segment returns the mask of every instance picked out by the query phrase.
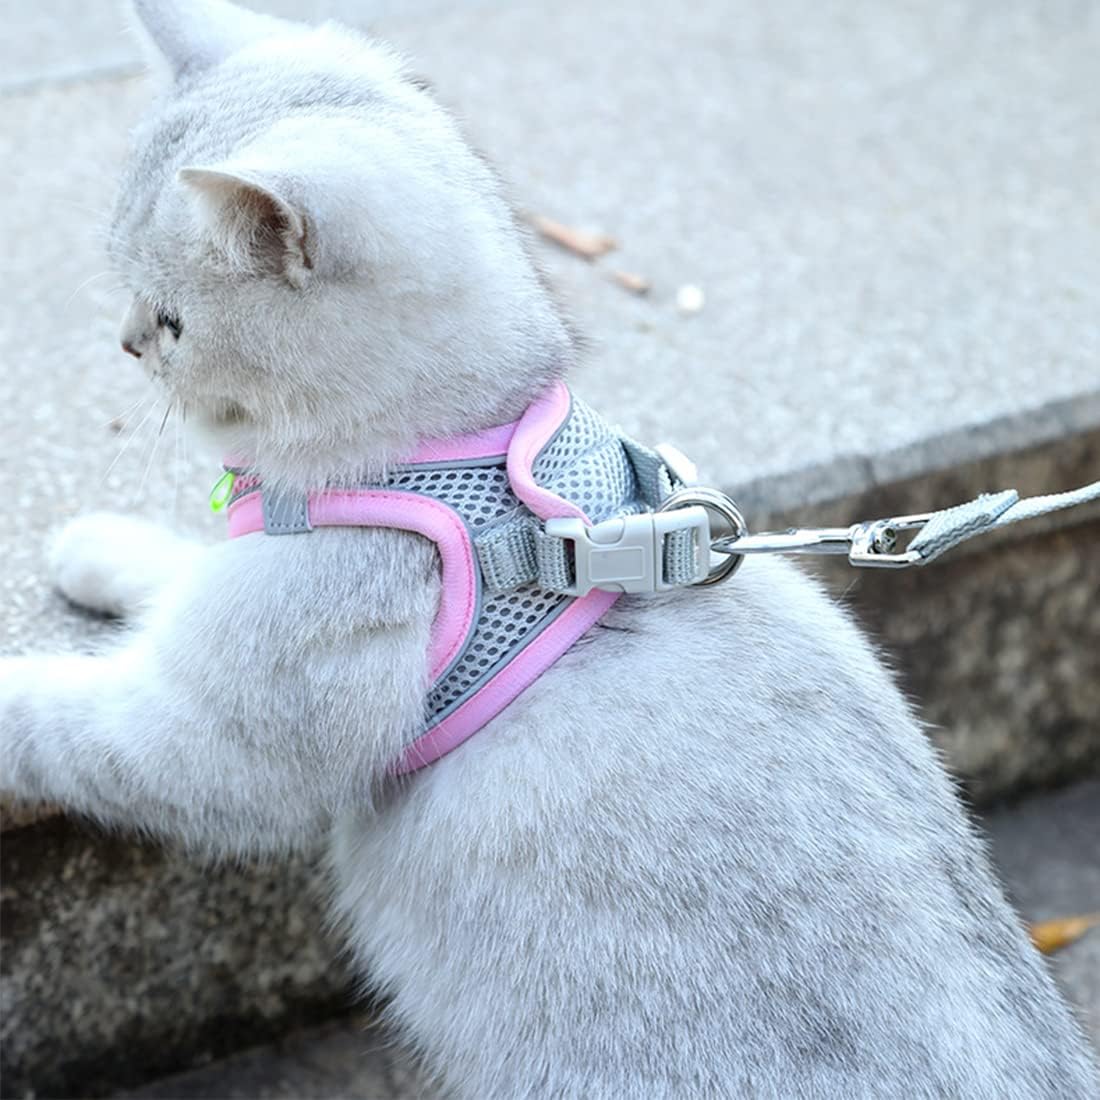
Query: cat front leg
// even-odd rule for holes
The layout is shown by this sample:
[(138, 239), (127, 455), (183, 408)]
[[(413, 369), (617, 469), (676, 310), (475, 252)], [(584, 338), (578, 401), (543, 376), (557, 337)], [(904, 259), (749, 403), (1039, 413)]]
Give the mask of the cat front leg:
[[(311, 842), (347, 807), (368, 808), (403, 747), (422, 723), (426, 656), (439, 593), (421, 577), (432, 566), (431, 549), (405, 536), (379, 533), (375, 538), (244, 539), (206, 549), (187, 576), (154, 603), (142, 629), (116, 649), (97, 655), (31, 656), (0, 659), (0, 788), (23, 800), (52, 802), (112, 824), (152, 831), (216, 853), (282, 852)], [(370, 588), (380, 572), (368, 546), (380, 542), (404, 548), (393, 591)], [(317, 615), (318, 586), (325, 583), (325, 616)]]
[(47, 801), (110, 824), (150, 831), (214, 853), (284, 851), (316, 835), (326, 820), (326, 803), (339, 801), (339, 784), (325, 780), (324, 728), (311, 728), (306, 715), (283, 725), (289, 716), (264, 716), (251, 728), (236, 709), (220, 705), (216, 690), (181, 681), (143, 641), (104, 656), (17, 657), (0, 659), (0, 788), (23, 801)]
[(140, 613), (165, 586), (192, 566), (203, 547), (147, 520), (108, 512), (98, 512), (76, 517), (64, 526), (55, 538), (50, 551), (50, 568), (56, 586), (67, 599), (81, 607), (110, 616), (129, 617)]

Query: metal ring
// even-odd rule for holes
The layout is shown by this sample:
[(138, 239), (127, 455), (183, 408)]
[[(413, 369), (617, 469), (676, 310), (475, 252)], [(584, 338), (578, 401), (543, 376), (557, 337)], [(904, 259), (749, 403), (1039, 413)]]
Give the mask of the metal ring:
[[(730, 524), (734, 531), (734, 536), (739, 538), (748, 534), (748, 526), (736, 504), (725, 494), (713, 488), (695, 485), (677, 490), (662, 502), (657, 511), (663, 512), (691, 506), (700, 506), (718, 514)], [(729, 578), (742, 564), (745, 555), (730, 551), (712, 551), (724, 555), (726, 559), (710, 569), (707, 577), (697, 583), (704, 586), (716, 584)]]

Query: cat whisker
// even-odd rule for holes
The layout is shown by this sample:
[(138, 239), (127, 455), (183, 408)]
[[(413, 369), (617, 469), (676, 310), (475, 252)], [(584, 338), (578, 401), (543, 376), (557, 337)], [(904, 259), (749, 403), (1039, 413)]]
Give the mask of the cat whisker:
[(141, 395), (129, 406), (121, 413), (114, 416), (101, 426), (110, 428), (117, 425), (119, 429), (126, 428), (128, 420), (134, 411), (151, 396), (146, 392)]
[(174, 405), (174, 397), (169, 400), (159, 427), (153, 439), (148, 459), (145, 465), (137, 491), (138, 497), (142, 495), (150, 471), (155, 459), (160, 440)]
[(139, 422), (130, 433), (123, 442), (119, 450), (105, 472), (102, 479), (101, 484), (105, 483), (116, 466), (146, 423), (156, 408), (157, 401), (154, 395), (152, 402)]
[(106, 269), (91, 276), (83, 281), (75, 288), (66, 301), (63, 308), (68, 308), (79, 293), (94, 282), (105, 277), (111, 276), (113, 273), (110, 269)]

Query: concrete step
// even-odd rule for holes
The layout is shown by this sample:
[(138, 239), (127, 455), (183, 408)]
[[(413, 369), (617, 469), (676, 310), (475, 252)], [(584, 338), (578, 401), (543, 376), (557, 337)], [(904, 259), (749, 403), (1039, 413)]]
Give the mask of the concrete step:
[[(985, 820), (992, 846), (992, 854), (1008, 893), (1023, 918), (1029, 922), (1049, 920), (1069, 915), (1100, 912), (1100, 780), (1092, 779), (1058, 792), (1033, 798), (1017, 806), (992, 813)], [(1082, 939), (1051, 957), (1051, 969), (1097, 1051), (1100, 1052), (1100, 929), (1095, 929)]]
[[(782, 0), (737, 14), (715, 0), (673, 10), (655, 0), (619, 5), (384, 0), (369, 7), (376, 29), (409, 52), (506, 176), (521, 207), (615, 234), (621, 251), (590, 265), (540, 243), (539, 256), (592, 345), (576, 388), (640, 439), (680, 442), (712, 481), (735, 493), (754, 524), (838, 521), (926, 509), (1007, 485), (1044, 492), (1096, 477), (1100, 451), (1100, 228), (1092, 179), (1100, 148), (1093, 83), (1100, 8), (1010, 0), (993, 14), (981, 0), (929, 7)], [(99, 240), (130, 125), (149, 96), (113, 5), (46, 0), (13, 14), (0, 49), (0, 150), (13, 175), (0, 316), (0, 494), (10, 504), (0, 536), (0, 652), (87, 649), (115, 628), (67, 607), (49, 589), (42, 559), (49, 532), (75, 512), (105, 506), (141, 512), (213, 540), (222, 534), (204, 506), (218, 460), (197, 454), (147, 403), (141, 373), (116, 347), (122, 300), (111, 284)], [(52, 820), (4, 834), (4, 1077), (13, 1088), (120, 1087), (314, 1023), (348, 1000), (302, 866), (216, 874), (182, 857)], [(981, 801), (1069, 778), (1100, 764), (1100, 612), (1096, 523), (1064, 518), (1012, 542), (962, 555), (916, 577), (829, 575), (886, 644), (954, 767)], [(270, 10), (363, 23), (363, 5), (351, 0), (277, 0)], [(649, 297), (632, 297), (608, 278), (619, 267), (652, 279)], [(706, 306), (690, 317), (676, 310), (676, 289), (689, 282), (704, 288)], [(5, 822), (24, 825), (40, 811), (0, 804)]]
[[(356, 1019), (300, 1033), (278, 1044), (246, 1052), (218, 1063), (119, 1095), (130, 1100), (367, 1100), (430, 1100), (442, 1095), (420, 1074), (392, 1037)], [(986, 819), (994, 855), (1011, 895), (1025, 918), (1035, 920), (1100, 909), (1100, 853), (1095, 838), (1100, 835), (1100, 782), (1087, 782), (1055, 795), (1037, 798), (1015, 808), (995, 813)], [(1051, 966), (1063, 991), (1076, 1009), (1084, 1028), (1100, 1053), (1100, 929), (1052, 957)]]
[(280, 1100), (432, 1100), (443, 1095), (412, 1062), (390, 1033), (352, 1018), (294, 1034), (277, 1043), (249, 1050), (209, 1066), (148, 1084), (136, 1090), (117, 1094), (118, 1100)]
[(153, 845), (107, 835), (59, 817), (5, 833), (0, 850), (0, 923), (3, 937), (0, 1026), (3, 1096), (97, 1096), (245, 1048), (344, 1012), (352, 1005), (351, 979), (339, 961), (341, 943), (325, 934), (315, 872), (307, 862), (213, 867)]

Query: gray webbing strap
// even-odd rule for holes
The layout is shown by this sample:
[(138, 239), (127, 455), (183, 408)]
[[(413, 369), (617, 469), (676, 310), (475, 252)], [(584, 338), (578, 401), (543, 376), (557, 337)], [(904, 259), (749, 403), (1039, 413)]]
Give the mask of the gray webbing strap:
[(649, 509), (656, 509), (672, 492), (675, 487), (674, 481), (666, 463), (657, 452), (638, 443), (620, 432), (618, 438), (634, 472), (641, 498)]
[(280, 535), (304, 533), (313, 529), (308, 512), (308, 499), (306, 494), (265, 489), (262, 494), (262, 512), (265, 532), (269, 535)]
[(481, 568), (484, 590), (488, 592), (508, 591), (534, 580), (539, 576), (539, 566), (536, 554), (536, 538), (539, 528), (538, 520), (528, 512), (512, 515), (475, 533), (473, 540)]
[(535, 532), (536, 555), (538, 566), (537, 578), (540, 587), (553, 591), (563, 591), (573, 583), (574, 578), (566, 541), (560, 538), (549, 536), (539, 527)]
[[(565, 591), (573, 585), (575, 579), (569, 540), (547, 534), (534, 516), (515, 515), (481, 530), (474, 535), (474, 544), (481, 568), (484, 588), (489, 593), (510, 590), (526, 583), (537, 582), (540, 588), (550, 591)], [(664, 581), (677, 586), (693, 583), (696, 579), (696, 553), (694, 529), (686, 525), (683, 530), (673, 530), (665, 536), (663, 554)]]
[(679, 586), (693, 583), (695, 579), (696, 561), (695, 534), (690, 528), (670, 532), (665, 538), (663, 560), (664, 576), (668, 583)]
[[(504, 519), (477, 531), (474, 541), (486, 592), (505, 591), (533, 581), (548, 591), (565, 591), (575, 580), (568, 540), (547, 535), (536, 518), (525, 512)], [(618, 437), (635, 476), (638, 496), (647, 509), (654, 510), (670, 495), (678, 483), (659, 454), (620, 433)], [(665, 536), (663, 554), (664, 579), (671, 585), (686, 585), (696, 580), (696, 549), (693, 529), (672, 530)]]
[(1100, 480), (1069, 492), (1039, 496), (1021, 500), (1015, 490), (983, 495), (973, 501), (933, 514), (909, 546), (909, 550), (918, 554), (922, 563), (931, 561), (965, 540), (989, 531), (1056, 511), (1100, 500)]

